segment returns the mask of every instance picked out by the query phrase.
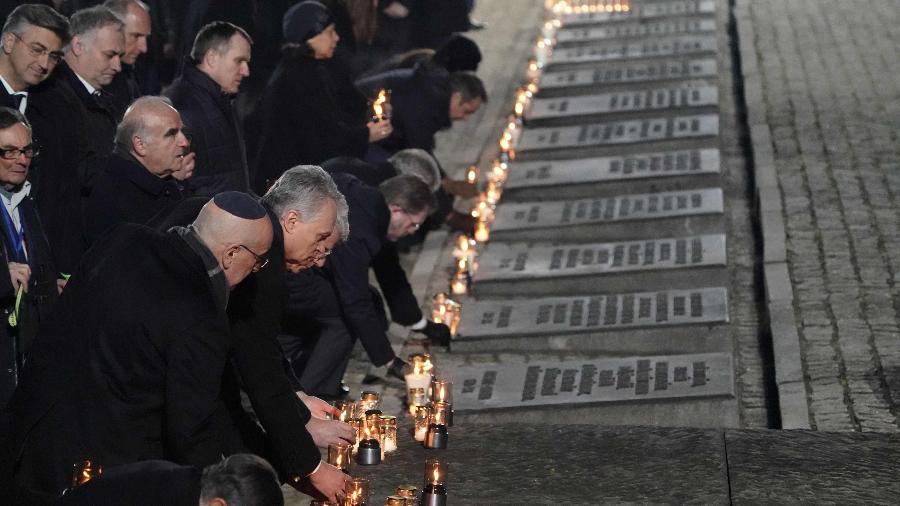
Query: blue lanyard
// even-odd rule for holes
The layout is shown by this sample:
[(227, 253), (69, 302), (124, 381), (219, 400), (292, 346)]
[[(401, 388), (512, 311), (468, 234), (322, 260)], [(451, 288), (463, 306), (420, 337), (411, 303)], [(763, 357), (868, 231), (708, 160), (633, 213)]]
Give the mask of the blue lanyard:
[(5, 203), (3, 203), (2, 208), (3, 221), (5, 226), (6, 234), (14, 248), (14, 254), (15, 258), (8, 260), (27, 264), (27, 257), (25, 253), (25, 244), (24, 223), (20, 231), (17, 230), (10, 214), (6, 207)]

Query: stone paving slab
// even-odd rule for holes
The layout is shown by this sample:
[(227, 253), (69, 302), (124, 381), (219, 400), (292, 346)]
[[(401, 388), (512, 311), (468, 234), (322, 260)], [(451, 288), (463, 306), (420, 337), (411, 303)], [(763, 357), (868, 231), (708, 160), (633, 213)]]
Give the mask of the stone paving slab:
[(718, 48), (715, 36), (695, 35), (665, 37), (639, 42), (609, 43), (598, 43), (570, 48), (560, 48), (554, 51), (552, 57), (547, 63), (547, 68), (553, 68), (560, 65), (589, 64), (610, 61), (638, 58), (650, 58), (697, 55), (707, 53), (715, 53)]
[(644, 20), (662, 17), (677, 16), (689, 14), (712, 14), (716, 12), (716, 2), (712, 0), (677, 0), (668, 2), (644, 3), (634, 2), (630, 10), (622, 12), (597, 12), (575, 13), (563, 16), (562, 20), (563, 26), (569, 27), (575, 25), (605, 23), (612, 21), (629, 20), (637, 19)]
[(581, 44), (601, 40), (634, 37), (645, 37), (702, 33), (715, 31), (716, 25), (715, 19), (678, 18), (649, 21), (632, 21), (613, 24), (572, 28), (564, 28), (557, 31), (556, 39), (558, 46)]

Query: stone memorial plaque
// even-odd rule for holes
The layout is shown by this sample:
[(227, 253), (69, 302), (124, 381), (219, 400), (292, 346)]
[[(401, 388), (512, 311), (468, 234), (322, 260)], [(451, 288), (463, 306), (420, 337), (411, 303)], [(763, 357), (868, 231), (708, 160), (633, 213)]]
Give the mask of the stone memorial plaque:
[(596, 26), (576, 27), (559, 30), (556, 35), (557, 44), (571, 44), (589, 42), (600, 40), (631, 37), (641, 37), (675, 35), (692, 34), (712, 32), (716, 30), (716, 19), (709, 18), (697, 19), (687, 19), (665, 20), (647, 22), (633, 21)]
[(522, 364), (485, 364), (456, 368), (454, 372), (454, 409), (461, 412), (491, 409), (615, 402), (624, 402), (720, 396), (734, 397), (732, 361), (730, 354), (722, 353), (700, 354), (635, 357), (556, 362), (537, 362)]
[(573, 297), (551, 297), (521, 300), (476, 300), (466, 303), (463, 308), (457, 334), (453, 341), (503, 336), (540, 335), (557, 335), (639, 327), (654, 327), (728, 322), (727, 291), (724, 287), (694, 289)]
[(554, 50), (548, 62), (548, 66), (557, 64), (597, 62), (635, 58), (680, 56), (701, 53), (713, 53), (717, 51), (717, 41), (715, 36), (682, 36), (680, 37), (670, 37), (623, 43), (610, 43), (596, 44), (566, 48), (559, 48)]
[(563, 28), (573, 25), (596, 24), (619, 20), (645, 19), (694, 14), (714, 14), (716, 9), (715, 0), (684, 0), (679, 1), (652, 3), (634, 5), (628, 12), (611, 12), (575, 13), (564, 16), (562, 20)]
[(608, 182), (634, 179), (707, 174), (717, 174), (720, 170), (720, 158), (718, 149), (703, 149), (701, 150), (684, 150), (612, 157), (605, 157), (565, 160), (518, 162), (512, 162), (508, 171), (509, 175), (504, 187), (507, 191), (521, 188)]
[(581, 87), (623, 83), (644, 82), (671, 79), (690, 79), (712, 77), (717, 75), (717, 66), (715, 58), (703, 58), (686, 60), (670, 60), (659, 62), (647, 62), (639, 61), (624, 63), (611, 63), (592, 69), (588, 69), (543, 73), (539, 82), (541, 90), (558, 89), (572, 87)]
[(565, 244), (537, 243), (489, 243), (478, 259), (479, 267), (473, 278), (476, 285), (479, 281), (518, 280), (593, 275), (602, 275), (633, 272), (726, 265), (726, 239), (724, 234), (712, 234), (692, 237), (657, 239), (609, 243)]
[(525, 115), (526, 121), (559, 118), (575, 118), (579, 116), (671, 109), (691, 107), (714, 106), (718, 105), (718, 91), (716, 86), (674, 86), (647, 90), (552, 98), (539, 98), (532, 101)]
[(497, 207), (494, 221), (491, 228), (492, 232), (563, 227), (579, 225), (600, 225), (604, 223), (667, 218), (708, 214), (721, 214), (724, 209), (722, 189), (716, 188), (707, 188), (694, 190), (626, 195), (605, 198), (517, 203), (503, 203)]
[(524, 129), (516, 145), (518, 151), (525, 151), (598, 146), (670, 140), (676, 139), (706, 137), (718, 135), (718, 115), (706, 114), (619, 121), (586, 124), (575, 126), (536, 128), (528, 128)]

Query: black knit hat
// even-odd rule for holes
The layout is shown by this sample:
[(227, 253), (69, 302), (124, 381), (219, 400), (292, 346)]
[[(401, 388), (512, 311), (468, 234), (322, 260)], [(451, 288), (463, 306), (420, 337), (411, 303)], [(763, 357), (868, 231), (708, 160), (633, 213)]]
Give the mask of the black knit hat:
[(438, 65), (445, 68), (451, 73), (461, 71), (476, 71), (482, 58), (482, 55), (478, 46), (474, 41), (460, 34), (453, 34), (443, 45), (436, 50), (433, 61)]
[(323, 31), (334, 22), (332, 15), (324, 5), (318, 1), (308, 0), (295, 5), (286, 12), (283, 19), (283, 33), (285, 42), (301, 44), (314, 37)]

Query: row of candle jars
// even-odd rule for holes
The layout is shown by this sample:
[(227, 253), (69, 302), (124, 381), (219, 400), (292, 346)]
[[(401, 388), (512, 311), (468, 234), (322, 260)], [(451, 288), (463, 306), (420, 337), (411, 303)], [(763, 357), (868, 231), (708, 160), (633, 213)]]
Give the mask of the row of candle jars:
[(449, 327), (451, 335), (455, 335), (461, 315), (461, 305), (457, 302), (453, 300), (445, 293), (437, 293), (432, 300), (432, 304), (431, 319), (436, 323), (443, 323)]

